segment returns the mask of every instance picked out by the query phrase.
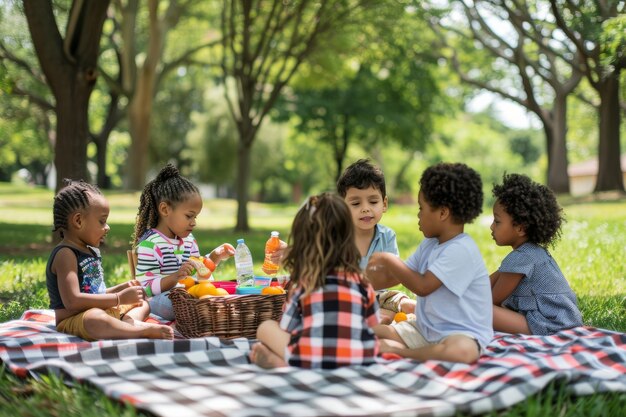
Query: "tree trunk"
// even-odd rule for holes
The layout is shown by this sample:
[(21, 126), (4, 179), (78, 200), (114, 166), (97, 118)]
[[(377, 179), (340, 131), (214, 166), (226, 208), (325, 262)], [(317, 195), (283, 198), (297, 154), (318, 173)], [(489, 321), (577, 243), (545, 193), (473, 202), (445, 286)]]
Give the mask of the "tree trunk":
[(335, 134), (335, 146), (334, 153), (336, 166), (335, 183), (338, 181), (343, 172), (343, 165), (349, 144), (350, 138), (349, 119), (349, 115), (343, 115), (339, 121), (339, 125), (342, 129), (341, 134)]
[(151, 95), (147, 100), (143, 100), (138, 92), (129, 107), (129, 112), (128, 114), (130, 135), (132, 139), (129, 151), (128, 178), (127, 188), (131, 190), (142, 190), (145, 184), (145, 177), (148, 167), (148, 159), (150, 126), (151, 110), (152, 104)]
[(303, 189), (302, 182), (301, 180), (297, 180), (293, 185), (292, 183), (292, 191), (291, 195), (292, 195), (291, 199), (293, 203), (300, 203), (302, 200)]
[(598, 175), (594, 192), (609, 191), (624, 191), (624, 187), (622, 173), (620, 163), (620, 122), (619, 89), (619, 73), (613, 73), (599, 82), (598, 89), (601, 100), (599, 114), (600, 118), (599, 135)]
[(570, 192), (568, 171), (567, 173), (568, 164), (566, 140), (567, 120), (567, 95), (556, 95), (552, 112), (552, 122), (550, 125), (550, 138), (547, 142), (549, 147), (548, 156), (549, 154), (548, 172), (547, 185), (556, 193), (569, 194)]
[(96, 135), (92, 135), (92, 139), (97, 148), (97, 166), (98, 170), (97, 177), (97, 184), (102, 189), (109, 189), (111, 186), (110, 176), (106, 172), (106, 166), (108, 143), (109, 136), (121, 118), (118, 106), (119, 100), (119, 95), (114, 92), (110, 92), (110, 101), (105, 122), (100, 132)]
[(129, 152), (128, 179), (128, 188), (132, 190), (142, 190), (145, 184), (145, 176), (148, 168), (148, 164), (150, 135), (150, 126), (156, 80), (156, 64), (149, 62), (145, 62), (141, 70), (137, 79), (136, 91), (131, 100), (129, 107), (128, 114), (130, 130), (132, 140)]
[[(149, 0), (147, 5), (149, 18), (149, 26), (148, 43), (145, 58), (137, 76), (135, 90), (128, 107), (128, 114), (131, 138), (132, 142), (129, 151), (129, 162), (127, 174), (127, 188), (134, 190), (143, 189), (145, 182), (145, 176), (148, 169), (151, 117), (158, 76), (165, 46), (168, 31), (178, 23), (182, 10), (181, 2), (171, 0), (164, 11), (161, 7), (158, 0)], [(137, 2), (133, 0), (125, 10), (124, 21), (123, 25), (126, 49), (123, 58), (124, 66), (128, 67), (122, 84), (126, 86), (130, 83), (130, 77), (138, 71), (133, 61), (137, 59), (134, 53), (134, 35), (131, 30), (135, 28), (135, 20), (137, 16)]]
[(104, 138), (104, 140), (100, 140), (94, 141), (97, 150), (96, 155), (96, 160), (98, 172), (97, 173), (97, 184), (100, 189), (109, 189), (111, 186), (110, 177), (106, 173), (106, 160), (108, 144), (108, 138)]
[(57, 174), (56, 183), (56, 192), (62, 187), (64, 178), (79, 180), (91, 181), (86, 168), (88, 136), (88, 121), (87, 112), (89, 99), (93, 86), (80, 81), (84, 80), (84, 74), (72, 68), (58, 68), (63, 74), (58, 75), (66, 77), (69, 86), (71, 78), (77, 81), (72, 88), (56, 96), (57, 136), (54, 159)]
[(62, 187), (64, 178), (89, 180), (86, 167), (88, 135), (88, 107), (89, 99), (97, 78), (97, 61), (100, 39), (109, 1), (85, 2), (74, 2), (71, 7), (68, 28), (66, 32), (67, 39), (63, 39), (57, 26), (51, 1), (24, 0), (24, 9), (34, 46), (42, 69), (55, 98), (55, 107), (57, 119), (55, 153), (54, 161), (57, 172), (56, 192)]
[(235, 231), (246, 232), (250, 230), (248, 220), (247, 203), (249, 198), (248, 191), (251, 169), (250, 170), (251, 152), (251, 141), (245, 140), (240, 140), (238, 146), (238, 173), (236, 183), (236, 189), (238, 206), (237, 215), (237, 221)]

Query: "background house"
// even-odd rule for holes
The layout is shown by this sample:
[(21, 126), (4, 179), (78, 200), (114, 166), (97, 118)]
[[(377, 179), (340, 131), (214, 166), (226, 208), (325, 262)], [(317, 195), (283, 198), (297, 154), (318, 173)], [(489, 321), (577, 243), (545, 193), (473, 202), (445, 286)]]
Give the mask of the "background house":
[[(593, 192), (596, 182), (598, 167), (598, 161), (597, 158), (574, 164), (570, 164), (568, 168), (568, 174), (570, 181), (570, 191), (573, 196), (588, 194)], [(620, 159), (621, 161), (621, 167), (624, 183), (626, 183), (626, 154), (623, 154)]]

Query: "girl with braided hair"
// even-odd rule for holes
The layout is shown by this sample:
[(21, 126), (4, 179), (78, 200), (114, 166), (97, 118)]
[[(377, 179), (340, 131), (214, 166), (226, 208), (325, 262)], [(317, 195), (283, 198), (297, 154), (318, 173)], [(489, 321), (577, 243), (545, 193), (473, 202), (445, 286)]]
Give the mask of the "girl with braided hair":
[(54, 198), (53, 211), (54, 231), (59, 231), (62, 238), (61, 242), (53, 249), (46, 267), (46, 280), (51, 309), (55, 310), (56, 326), (58, 331), (74, 335), (89, 341), (101, 339), (119, 339), (140, 338), (173, 339), (173, 331), (171, 327), (143, 322), (150, 313), (144, 292), (138, 281), (132, 280), (107, 289), (105, 285), (99, 247), (110, 229), (107, 223), (109, 212), (109, 204), (98, 188), (83, 181), (73, 181), (65, 179), (65, 185)]
[[(199, 190), (191, 181), (180, 175), (178, 169), (168, 163), (158, 174), (156, 178), (146, 185), (141, 195), (133, 238), (133, 245), (137, 254), (136, 276), (148, 295), (151, 312), (167, 320), (175, 320), (172, 304), (168, 296), (170, 290), (178, 284), (178, 280), (190, 274), (195, 267), (188, 259), (193, 256), (200, 256), (198, 245), (192, 232), (196, 225), (196, 219), (202, 209), (203, 203)], [(224, 243), (213, 250), (208, 256), (217, 265), (221, 261), (233, 256), (235, 251), (232, 245)]]

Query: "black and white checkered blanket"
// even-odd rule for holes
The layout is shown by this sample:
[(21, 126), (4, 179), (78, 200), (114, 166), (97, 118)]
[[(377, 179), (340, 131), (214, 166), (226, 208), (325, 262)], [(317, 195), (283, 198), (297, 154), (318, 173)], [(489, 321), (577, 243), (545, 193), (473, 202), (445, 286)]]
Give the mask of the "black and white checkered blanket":
[(23, 377), (54, 373), (71, 382), (89, 383), (109, 396), (160, 416), (320, 416), (351, 415), (451, 416), (458, 413), (477, 414), (506, 408), (541, 390), (553, 381), (565, 384), (573, 395), (582, 395), (611, 391), (626, 392), (626, 334), (588, 327), (575, 328), (549, 337), (497, 335), (477, 364), (467, 365), (437, 361), (417, 362), (405, 360), (383, 361), (373, 366), (345, 368), (331, 371), (316, 371), (288, 368), (267, 371), (250, 364), (247, 358), (251, 342), (243, 338), (228, 342), (213, 338), (167, 341), (142, 339), (135, 340), (87, 342), (55, 331), (51, 311), (27, 311), (21, 319), (0, 324), (0, 360), (15, 374)]

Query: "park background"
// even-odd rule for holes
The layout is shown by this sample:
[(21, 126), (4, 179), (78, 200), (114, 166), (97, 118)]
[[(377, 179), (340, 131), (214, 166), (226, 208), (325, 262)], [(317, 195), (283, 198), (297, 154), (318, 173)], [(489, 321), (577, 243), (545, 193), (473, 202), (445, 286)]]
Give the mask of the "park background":
[[(333, 189), (338, 174), (352, 161), (365, 156), (384, 169), (391, 206), (382, 221), (398, 231), (401, 254), (409, 255), (422, 238), (417, 227), (415, 203), (419, 177), (426, 166), (442, 161), (461, 161), (481, 172), (486, 196), (484, 214), (468, 229), (478, 242), (490, 272), (508, 251), (494, 245), (489, 235), (492, 185), (506, 172), (524, 173), (557, 191), (567, 217), (562, 240), (551, 250), (578, 295), (586, 325), (626, 332), (626, 206), (620, 157), (624, 144), (626, 39), (626, 1), (568, 2), (331, 0), (327, 1), (68, 1), (0, 1), (0, 320), (16, 319), (26, 308), (48, 307), (43, 270), (54, 239), (51, 233), (51, 202), (62, 178), (83, 178), (98, 184), (112, 202), (111, 233), (102, 253), (109, 285), (127, 279), (126, 257), (141, 188), (169, 161), (202, 188), (206, 200), (196, 233), (202, 250), (245, 236), (258, 260), (271, 229), (287, 238), (292, 217), (306, 195)], [(122, 413), (117, 405), (83, 387), (68, 389), (52, 377), (44, 382), (20, 382), (3, 370), (0, 381), (4, 412), (44, 416), (75, 409), (78, 415)], [(626, 408), (626, 395), (571, 398), (559, 386), (510, 410), (510, 415), (559, 412), (563, 415), (607, 415)], [(574, 186), (579, 174), (592, 183), (582, 195)], [(225, 278), (234, 271), (228, 262), (217, 273)]]

